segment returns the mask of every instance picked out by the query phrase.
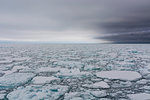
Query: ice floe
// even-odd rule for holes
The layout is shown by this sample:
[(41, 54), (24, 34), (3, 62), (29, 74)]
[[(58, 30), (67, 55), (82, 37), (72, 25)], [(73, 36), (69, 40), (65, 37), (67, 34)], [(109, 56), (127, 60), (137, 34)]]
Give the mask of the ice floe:
[(58, 99), (68, 91), (68, 87), (67, 86), (53, 85), (49, 85), (41, 86), (35, 85), (37, 86), (30, 86), (24, 87), (20, 87), (11, 92), (7, 95), (7, 98), (10, 100), (46, 100), (44, 99), (49, 100), (56, 100)]
[(102, 81), (101, 82), (97, 82), (93, 84), (86, 84), (82, 85), (83, 87), (92, 88), (110, 88), (110, 87), (106, 82)]
[(43, 67), (39, 68), (35, 71), (38, 72), (57, 72), (61, 69), (57, 68), (46, 67)]
[(150, 100), (150, 94), (142, 93), (138, 94), (129, 94), (128, 97), (132, 100)]
[(35, 74), (31, 73), (13, 73), (11, 74), (5, 75), (2, 77), (0, 77), (0, 89), (11, 88), (21, 85), (27, 82), (29, 81), (27, 80), (29, 80), (35, 76)]
[(141, 76), (138, 72), (130, 71), (102, 71), (95, 74), (97, 75), (95, 76), (103, 78), (114, 79), (127, 80), (133, 81), (134, 80), (141, 78)]
[(50, 83), (52, 81), (57, 80), (59, 79), (53, 76), (49, 77), (40, 76), (36, 76), (38, 77), (34, 77), (32, 81), (34, 84), (41, 84)]
[(102, 91), (91, 91), (91, 94), (96, 97), (98, 97), (98, 98), (107, 96), (107, 94), (105, 90), (100, 90)]
[(1, 94), (0, 92), (0, 100), (3, 100), (5, 95), (7, 94)]
[(14, 66), (11, 70), (3, 71), (0, 72), (5, 73), (5, 75), (11, 74), (20, 70), (26, 68), (25, 66)]
[(57, 73), (56, 76), (60, 77), (58, 78), (71, 77), (87, 77), (92, 75), (88, 72), (80, 71), (79, 69), (75, 68), (76, 69), (71, 69), (61, 68), (60, 71), (60, 73)]

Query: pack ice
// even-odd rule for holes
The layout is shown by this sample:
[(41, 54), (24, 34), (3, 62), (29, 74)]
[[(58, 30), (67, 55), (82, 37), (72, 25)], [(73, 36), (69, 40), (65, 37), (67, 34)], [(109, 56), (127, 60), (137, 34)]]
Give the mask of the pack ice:
[(103, 78), (114, 79), (127, 80), (133, 81), (134, 80), (141, 78), (141, 76), (138, 72), (130, 71), (102, 71), (95, 74), (97, 75), (95, 76)]
[(74, 44), (76, 45), (70, 44), (6, 44), (8, 43), (2, 44), (1, 42), (0, 47), (0, 99), (5, 100), (149, 100), (150, 98), (150, 46), (147, 44)]

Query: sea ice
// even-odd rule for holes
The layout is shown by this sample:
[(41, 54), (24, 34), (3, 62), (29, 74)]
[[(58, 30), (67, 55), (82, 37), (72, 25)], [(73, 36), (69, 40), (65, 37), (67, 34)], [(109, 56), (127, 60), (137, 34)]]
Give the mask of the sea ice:
[(59, 79), (53, 76), (49, 77), (41, 76), (36, 76), (38, 77), (34, 77), (32, 81), (34, 84), (41, 84), (50, 83), (52, 81), (57, 80)]
[(138, 84), (145, 84), (149, 82), (150, 82), (150, 80), (143, 79), (136, 82)]
[(68, 91), (68, 87), (66, 86), (54, 85), (50, 85), (40, 86), (37, 85), (33, 86), (28, 86), (24, 88), (25, 87), (20, 87), (11, 92), (7, 95), (7, 98), (10, 100), (46, 100), (44, 99), (49, 100), (56, 100), (58, 99)]
[(73, 45), (66, 45), (35, 44), (29, 44), (25, 45), (21, 44), (13, 45), (15, 44), (6, 44), (4, 45), (0, 45), (0, 99), (17, 100), (112, 100), (110, 99), (119, 100), (127, 100), (131, 98), (130, 100), (139, 99), (137, 100), (149, 99), (150, 91), (150, 46), (146, 44), (139, 45), (139, 44), (134, 45), (132, 44), (91, 44), (85, 45), (81, 44)]
[(85, 91), (83, 92), (74, 92), (66, 93), (65, 96), (64, 100), (79, 100), (77, 99), (82, 100), (95, 100), (95, 98), (89, 91)]
[(131, 81), (141, 78), (141, 76), (138, 72), (130, 71), (103, 71), (96, 73), (97, 78), (98, 77), (112, 79), (126, 80), (130, 80)]
[(101, 82), (97, 82), (93, 84), (88, 85), (90, 84), (86, 84), (82, 85), (83, 87), (94, 88), (110, 88), (110, 87), (106, 82), (102, 81)]
[(26, 67), (24, 66), (14, 66), (11, 70), (3, 71), (1, 72), (5, 73), (5, 75), (11, 74), (18, 71), (19, 70), (24, 69)]
[(40, 68), (39, 68), (35, 71), (38, 72), (58, 72), (59, 70), (59, 68), (55, 68), (47, 67), (42, 67)]
[(142, 93), (138, 94), (129, 94), (128, 97), (132, 100), (150, 100), (150, 94)]
[(98, 97), (98, 98), (107, 96), (107, 94), (105, 90), (100, 90), (102, 91), (91, 91), (91, 94), (96, 97)]
[(61, 78), (64, 77), (86, 77), (91, 75), (91, 74), (87, 72), (81, 71), (79, 69), (75, 68), (76, 69), (71, 69), (61, 68), (60, 71), (60, 73), (58, 73), (55, 75)]
[(11, 64), (12, 62), (11, 58), (7, 58), (9, 59), (1, 60), (0, 59), (0, 64)]
[(0, 94), (0, 100), (3, 100), (5, 95), (6, 94)]
[(27, 80), (29, 80), (33, 77), (34, 77), (35, 74), (31, 73), (13, 73), (11, 74), (5, 75), (2, 77), (0, 77), (0, 89), (11, 88), (18, 86), (27, 82), (29, 81)]
[(84, 100), (80, 97), (75, 97), (71, 99), (69, 100)]

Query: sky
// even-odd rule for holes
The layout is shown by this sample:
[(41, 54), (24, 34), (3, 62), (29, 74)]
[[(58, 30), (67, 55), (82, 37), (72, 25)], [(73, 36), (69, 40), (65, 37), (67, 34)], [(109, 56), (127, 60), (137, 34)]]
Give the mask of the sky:
[(62, 43), (150, 43), (150, 0), (0, 0), (0, 41), (24, 41), (41, 42)]

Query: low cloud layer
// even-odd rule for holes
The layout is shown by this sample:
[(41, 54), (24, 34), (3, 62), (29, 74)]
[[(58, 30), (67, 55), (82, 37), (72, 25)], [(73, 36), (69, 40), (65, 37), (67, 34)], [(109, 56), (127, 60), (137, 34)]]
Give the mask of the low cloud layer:
[(27, 41), (38, 41), (61, 42), (81, 42), (85, 43), (98, 42), (98, 43), (109, 42), (118, 43), (122, 42), (129, 43), (141, 43), (150, 42), (150, 0), (108, 0), (50, 0), (43, 0), (45, 1), (37, 0), (0, 0), (0, 40), (4, 40)]

